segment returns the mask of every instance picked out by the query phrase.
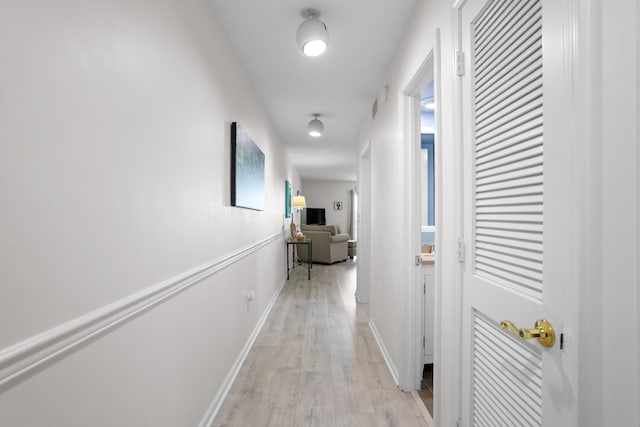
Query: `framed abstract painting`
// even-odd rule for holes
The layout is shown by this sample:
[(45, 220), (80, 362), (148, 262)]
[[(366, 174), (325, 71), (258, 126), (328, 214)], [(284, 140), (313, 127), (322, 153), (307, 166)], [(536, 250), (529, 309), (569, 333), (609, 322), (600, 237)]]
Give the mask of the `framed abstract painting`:
[(285, 180), (285, 218), (290, 218), (291, 216), (291, 185), (288, 180)]
[(242, 127), (235, 122), (231, 123), (231, 205), (233, 206), (257, 210), (264, 210), (265, 202), (264, 186), (265, 168), (265, 155), (253, 141)]

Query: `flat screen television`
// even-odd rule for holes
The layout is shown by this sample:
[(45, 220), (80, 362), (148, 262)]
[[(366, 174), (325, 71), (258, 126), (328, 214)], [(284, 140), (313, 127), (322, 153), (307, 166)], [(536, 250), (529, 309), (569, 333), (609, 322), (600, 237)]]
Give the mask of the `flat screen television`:
[(306, 225), (326, 225), (325, 212), (325, 208), (306, 208)]

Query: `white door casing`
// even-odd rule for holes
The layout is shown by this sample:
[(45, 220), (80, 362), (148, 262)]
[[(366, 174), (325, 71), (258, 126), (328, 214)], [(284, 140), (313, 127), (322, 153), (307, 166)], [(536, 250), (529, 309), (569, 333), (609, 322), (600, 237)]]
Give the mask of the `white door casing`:
[[(553, 126), (547, 126), (547, 90), (556, 85), (557, 73), (548, 74), (546, 62), (563, 48), (549, 39), (553, 25), (544, 14), (548, 2), (540, 0), (499, 1), (469, 0), (460, 7), (461, 40), (464, 58), (462, 83), (463, 103), (464, 205), (464, 236), (466, 251), (463, 277), (462, 402), (462, 421), (465, 426), (559, 425), (569, 408), (563, 396), (565, 383), (560, 345), (563, 328), (563, 286), (567, 275), (565, 270), (566, 244), (571, 216), (563, 201), (569, 191), (565, 182), (570, 152), (559, 141), (561, 132), (556, 133)], [(556, 343), (550, 348), (544, 348), (535, 340), (524, 341), (499, 327), (501, 320), (509, 320), (521, 328), (532, 328), (537, 319), (548, 319), (556, 330)]]
[(359, 241), (357, 251), (357, 281), (356, 298), (359, 303), (370, 303), (371, 256), (370, 247), (371, 230), (370, 226), (371, 216), (371, 161), (370, 157), (371, 153), (370, 141), (368, 141), (361, 153), (359, 163), (359, 170), (358, 183), (359, 187), (358, 208), (358, 237)]
[(406, 391), (420, 390), (423, 368), (424, 308), (423, 279), (421, 265), (418, 261), (421, 250), (421, 199), (423, 188), (421, 177), (420, 120), (420, 94), (429, 83), (434, 80), (435, 56), (434, 50), (430, 50), (411, 79), (402, 90), (403, 126), (406, 137), (405, 176), (405, 183), (410, 207), (407, 211), (407, 221), (404, 225), (408, 236), (404, 249), (407, 261), (407, 274), (409, 285), (405, 287), (404, 299), (405, 315), (402, 345), (403, 353), (398, 365), (400, 388)]
[(423, 315), (424, 319), (423, 324), (423, 353), (422, 364), (434, 364), (434, 336), (435, 328), (434, 324), (435, 320), (435, 290), (434, 265), (423, 265), (422, 270), (424, 293), (424, 302)]

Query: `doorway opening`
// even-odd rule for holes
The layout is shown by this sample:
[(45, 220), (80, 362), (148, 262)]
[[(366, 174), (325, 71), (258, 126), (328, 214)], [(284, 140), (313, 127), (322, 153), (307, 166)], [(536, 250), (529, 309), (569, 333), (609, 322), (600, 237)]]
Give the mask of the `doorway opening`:
[(410, 237), (407, 241), (407, 251), (416, 257), (416, 262), (410, 273), (411, 285), (407, 295), (408, 306), (416, 311), (407, 314), (407, 328), (413, 332), (412, 339), (406, 345), (409, 378), (407, 383), (412, 384), (420, 397), (425, 397), (425, 406), (432, 416), (437, 415), (439, 381), (437, 337), (436, 326), (440, 311), (438, 304), (438, 242), (443, 238), (439, 234), (439, 218), (441, 211), (439, 192), (442, 184), (440, 167), (441, 161), (439, 127), (440, 82), (438, 69), (439, 65), (439, 34), (436, 30), (435, 47), (427, 56), (403, 92), (405, 99), (405, 131), (407, 135), (407, 160), (411, 170), (407, 181), (411, 202), (410, 206), (411, 230)]
[(434, 80), (430, 80), (420, 94), (419, 110), (420, 120), (420, 136), (419, 140), (420, 156), (419, 169), (420, 207), (421, 276), (423, 289), (422, 329), (423, 333), (422, 352), (422, 371), (421, 386), (418, 393), (429, 412), (433, 417), (433, 376), (435, 329), (435, 276), (434, 271), (436, 242), (435, 203), (435, 193), (436, 189), (435, 180), (435, 109)]

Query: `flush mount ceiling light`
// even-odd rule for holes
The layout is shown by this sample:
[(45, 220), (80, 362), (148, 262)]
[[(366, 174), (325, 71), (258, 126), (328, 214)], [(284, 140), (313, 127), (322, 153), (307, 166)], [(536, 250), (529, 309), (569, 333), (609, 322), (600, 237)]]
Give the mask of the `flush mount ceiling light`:
[(307, 130), (309, 135), (313, 137), (320, 137), (322, 134), (324, 130), (324, 126), (322, 122), (318, 119), (318, 115), (316, 114), (314, 119), (309, 122), (307, 126)]
[(306, 56), (313, 57), (323, 54), (327, 48), (329, 34), (326, 25), (318, 19), (320, 13), (317, 9), (306, 8), (301, 11), (301, 16), (306, 19), (297, 29), (296, 37), (298, 45)]
[(431, 110), (435, 110), (435, 106), (434, 99), (433, 97), (429, 97), (421, 100), (421, 104), (423, 109), (433, 111)]

